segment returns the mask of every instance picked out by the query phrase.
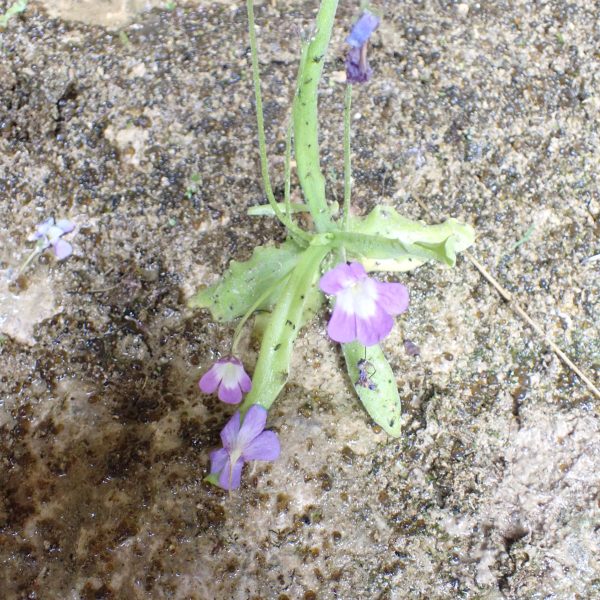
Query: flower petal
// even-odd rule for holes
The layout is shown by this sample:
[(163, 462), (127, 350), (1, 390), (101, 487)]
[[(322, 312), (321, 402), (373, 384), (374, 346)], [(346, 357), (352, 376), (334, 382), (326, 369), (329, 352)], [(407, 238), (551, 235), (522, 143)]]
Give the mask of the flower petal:
[(391, 315), (397, 315), (407, 310), (409, 303), (409, 293), (407, 287), (399, 283), (391, 283), (375, 281), (378, 295), (376, 302), (384, 311)]
[(252, 382), (250, 378), (244, 370), (240, 377), (239, 386), (244, 393), (251, 391), (252, 387)]
[(264, 429), (267, 417), (267, 412), (265, 408), (257, 404), (253, 404), (248, 410), (245, 416), (237, 438), (237, 447), (242, 454), (253, 439), (254, 440)]
[(333, 295), (337, 294), (356, 282), (356, 278), (353, 273), (349, 265), (345, 263), (340, 263), (334, 268), (325, 273), (321, 278), (319, 284), (321, 290), (326, 293)]
[(238, 410), (232, 417), (222, 430), (220, 436), (224, 447), (227, 451), (231, 451), (236, 446), (240, 431), (240, 414)]
[(218, 372), (218, 369), (216, 369), (214, 364), (201, 378), (199, 381), (199, 387), (202, 392), (207, 393), (213, 393), (219, 386), (221, 382), (221, 378)]
[(34, 239), (38, 239), (45, 236), (50, 228), (54, 225), (54, 218), (50, 216), (47, 220), (37, 226), (36, 231), (34, 234)]
[(211, 465), (210, 472), (211, 474), (215, 473), (219, 473), (225, 468), (226, 464), (229, 460), (229, 456), (228, 452), (224, 448), (220, 448), (220, 449), (212, 451), (210, 454)]
[(352, 84), (361, 84), (369, 81), (373, 73), (367, 59), (366, 46), (359, 48), (352, 47), (347, 54), (345, 61), (346, 71), (346, 82)]
[(61, 219), (56, 222), (56, 226), (60, 229), (62, 230), (63, 234), (66, 233), (70, 233), (75, 227), (75, 223), (69, 220), (65, 219)]
[(242, 456), (245, 461), (254, 460), (272, 461), (278, 458), (280, 454), (280, 445), (278, 437), (276, 433), (272, 431), (264, 431), (248, 444), (243, 452)]
[(348, 343), (353, 341), (357, 338), (356, 321), (356, 317), (354, 313), (350, 313), (345, 311), (340, 307), (336, 305), (327, 327), (328, 334), (331, 339), (340, 343)]
[(357, 338), (364, 346), (371, 346), (376, 344), (383, 340), (390, 332), (394, 323), (394, 319), (382, 309), (378, 307), (376, 313), (370, 317), (366, 318), (356, 318)]
[(241, 480), (241, 473), (244, 462), (240, 457), (231, 467), (231, 463), (229, 460), (221, 472), (219, 479), (219, 484), (223, 489), (232, 490), (236, 489), (240, 486)]
[(363, 13), (353, 26), (351, 32), (344, 41), (355, 48), (359, 48), (366, 43), (379, 24), (379, 18), (368, 11), (364, 11)]
[(348, 267), (352, 275), (355, 280), (359, 280), (365, 278), (367, 275), (366, 271), (364, 267), (361, 263), (355, 262), (351, 262)]
[(242, 391), (237, 383), (232, 387), (227, 387), (223, 381), (219, 387), (218, 392), (218, 398), (222, 401), (229, 404), (237, 404), (241, 402), (242, 396)]
[(72, 254), (72, 246), (70, 243), (60, 239), (59, 239), (53, 244), (53, 248), (55, 255), (58, 260), (62, 260), (66, 258)]
[(241, 379), (245, 372), (242, 363), (234, 357), (229, 357), (229, 358), (218, 360), (215, 366), (222, 376), (222, 384), (229, 388), (238, 387)]
[(46, 234), (51, 243), (53, 244), (62, 236), (64, 232), (58, 227), (55, 225), (51, 225), (53, 226), (49, 227)]

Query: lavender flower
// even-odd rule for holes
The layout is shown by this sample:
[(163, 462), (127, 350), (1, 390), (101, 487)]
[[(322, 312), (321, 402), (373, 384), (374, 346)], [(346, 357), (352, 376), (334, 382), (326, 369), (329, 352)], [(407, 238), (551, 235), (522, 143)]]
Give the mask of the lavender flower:
[(228, 357), (219, 360), (205, 373), (199, 381), (199, 386), (202, 392), (207, 393), (212, 393), (218, 389), (218, 396), (221, 401), (230, 404), (237, 404), (241, 401), (243, 392), (249, 392), (252, 387), (251, 380), (245, 371), (241, 362), (236, 357)]
[(221, 432), (221, 437), (223, 448), (211, 452), (211, 475), (219, 486), (228, 490), (237, 489), (240, 484), (242, 468), (245, 462), (253, 460), (272, 461), (278, 458), (280, 451), (280, 446), (277, 434), (271, 431), (264, 431), (267, 416), (267, 412), (262, 406), (255, 404), (250, 407), (244, 418), (243, 422), (240, 427), (240, 411), (236, 412)]
[(320, 281), (320, 287), (323, 292), (336, 296), (336, 302), (328, 327), (328, 334), (335, 342), (348, 343), (357, 339), (365, 346), (375, 345), (385, 338), (391, 331), (393, 324), (392, 315), (400, 314), (408, 308), (409, 299), (407, 287), (399, 283), (384, 283), (367, 276), (365, 269), (359, 262), (340, 264), (323, 275)]
[(369, 38), (378, 26), (380, 21), (378, 17), (365, 10), (354, 26), (345, 41), (351, 46), (346, 58), (346, 77), (348, 83), (365, 83), (370, 79), (372, 72), (367, 59), (367, 47)]
[(36, 231), (30, 239), (37, 240), (37, 251), (40, 252), (51, 246), (57, 259), (62, 260), (68, 257), (73, 251), (71, 244), (61, 238), (64, 234), (69, 233), (75, 228), (75, 224), (69, 220), (63, 219), (56, 221), (51, 217), (37, 227)]

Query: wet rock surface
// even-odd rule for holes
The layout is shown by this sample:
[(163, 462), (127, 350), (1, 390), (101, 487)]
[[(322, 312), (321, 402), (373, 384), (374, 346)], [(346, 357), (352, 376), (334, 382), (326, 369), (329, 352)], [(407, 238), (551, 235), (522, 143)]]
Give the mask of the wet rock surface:
[[(592, 598), (599, 596), (600, 442), (596, 400), (516, 317), (464, 258), (453, 271), (429, 264), (401, 278), (411, 288), (411, 306), (385, 344), (403, 398), (404, 437), (392, 441), (374, 427), (350, 391), (336, 347), (324, 338), (326, 314), (305, 330), (298, 342), (290, 383), (270, 413), (268, 426), (280, 434), (283, 454), (278, 462), (246, 467), (241, 491), (230, 495), (203, 483), (209, 455), (231, 410), (197, 390), (198, 377), (216, 357), (227, 352), (232, 330), (185, 306), (196, 287), (211, 283), (232, 259), (247, 259), (256, 243), (283, 239), (283, 230), (272, 221), (244, 216), (247, 208), (262, 201), (255, 135), (245, 16), (241, 3), (195, 3), (137, 14), (119, 30), (83, 22), (75, 10), (58, 16), (34, 2), (1, 33), (0, 100), (0, 577), (3, 598), (278, 598), (441, 598)], [(479, 236), (473, 252), (592, 379), (599, 380), (598, 269), (600, 200), (595, 179), (598, 161), (598, 11), (589, 3), (524, 3), (399, 3), (380, 2), (386, 16), (370, 52), (374, 81), (355, 90), (353, 148), (355, 210), (365, 212), (381, 201), (416, 219), (437, 220), (453, 216), (475, 225)], [(276, 191), (280, 192), (285, 125), (301, 31), (309, 29), (315, 2), (268, 2), (257, 8), (268, 133)], [(352, 20), (354, 4), (343, 3), (322, 87), (324, 168), (330, 199), (342, 198), (343, 23)], [(49, 215), (75, 220), (74, 255), (60, 264), (48, 252), (16, 279), (14, 275), (33, 247), (27, 237)], [(256, 356), (256, 341), (248, 338), (243, 359), (250, 368)], [(418, 346), (419, 354), (405, 350), (405, 339)]]

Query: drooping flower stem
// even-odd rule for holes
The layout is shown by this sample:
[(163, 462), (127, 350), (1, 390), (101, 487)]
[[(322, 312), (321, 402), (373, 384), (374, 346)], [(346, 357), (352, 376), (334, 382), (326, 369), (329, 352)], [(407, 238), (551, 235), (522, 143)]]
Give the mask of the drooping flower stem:
[(17, 272), (17, 276), (21, 275), (34, 258), (40, 254), (41, 254), (41, 252), (40, 248), (36, 246), (32, 252), (21, 266)]
[(338, 0), (322, 0), (316, 20), (316, 29), (314, 35), (303, 52), (298, 77), (298, 84), (293, 106), (295, 150), (298, 176), (306, 202), (309, 206), (317, 231), (322, 232), (331, 230), (333, 226), (325, 195), (325, 179), (321, 171), (318, 134), (318, 109), (317, 94), (325, 56), (329, 43)]
[(348, 225), (349, 211), (351, 199), (352, 174), (351, 169), (351, 113), (352, 85), (348, 83), (345, 90), (344, 107), (344, 136), (343, 140), (344, 162), (344, 201), (342, 227), (343, 231), (348, 231)]
[(255, 96), (258, 136), (262, 178), (266, 196), (277, 218), (283, 223), (290, 233), (297, 241), (302, 240), (304, 246), (311, 239), (310, 235), (292, 222), (290, 218), (281, 211), (275, 199), (272, 188), (269, 175), (263, 112), (256, 36), (255, 27), (253, 0), (247, 0), (247, 6), (249, 35), (251, 51), (252, 73)]
[(303, 253), (280, 296), (264, 334), (257, 363), (254, 372), (251, 391), (246, 398), (240, 409), (242, 415), (254, 404), (259, 404), (268, 410), (282, 389), (287, 380), (293, 345), (300, 328), (307, 297), (320, 272), (319, 265), (332, 248), (326, 243), (322, 244), (313, 242)]

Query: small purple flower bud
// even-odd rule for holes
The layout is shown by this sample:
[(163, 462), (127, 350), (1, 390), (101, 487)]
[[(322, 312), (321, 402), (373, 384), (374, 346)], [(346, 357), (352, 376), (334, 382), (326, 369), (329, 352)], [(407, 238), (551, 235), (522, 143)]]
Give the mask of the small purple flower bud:
[(393, 326), (393, 316), (406, 311), (409, 303), (408, 289), (400, 283), (387, 283), (368, 277), (364, 268), (359, 262), (339, 264), (320, 278), (320, 288), (323, 292), (336, 296), (336, 301), (332, 315), (328, 325), (328, 334), (335, 341), (342, 343), (349, 343), (357, 339), (365, 346), (371, 346), (379, 343), (389, 334)]
[(368, 11), (365, 10), (353, 26), (350, 33), (345, 40), (347, 44), (355, 48), (359, 48), (365, 45), (368, 41), (373, 32), (377, 29), (380, 21), (378, 17)]
[(367, 56), (367, 47), (366, 45), (359, 48), (351, 48), (348, 53), (345, 60), (346, 68), (346, 82), (352, 84), (360, 84), (365, 83), (370, 80), (373, 71), (372, 70), (368, 63)]
[(219, 360), (205, 373), (199, 381), (199, 386), (202, 392), (207, 393), (214, 393), (218, 388), (218, 396), (221, 401), (230, 404), (238, 404), (242, 399), (242, 393), (251, 391), (252, 385), (250, 378), (245, 371), (241, 362), (236, 357), (228, 357)]
[(266, 424), (267, 412), (262, 406), (255, 404), (250, 407), (241, 424), (240, 411), (236, 412), (220, 433), (223, 447), (210, 453), (211, 464), (210, 475), (214, 476), (220, 487), (229, 490), (237, 489), (240, 485), (242, 468), (244, 463), (252, 460), (271, 461), (276, 460), (280, 453), (280, 444), (276, 433), (264, 430)]
[(367, 59), (367, 49), (369, 38), (378, 26), (380, 21), (378, 17), (366, 10), (354, 25), (345, 42), (351, 46), (346, 57), (346, 75), (347, 83), (365, 83), (371, 78), (372, 72)]

